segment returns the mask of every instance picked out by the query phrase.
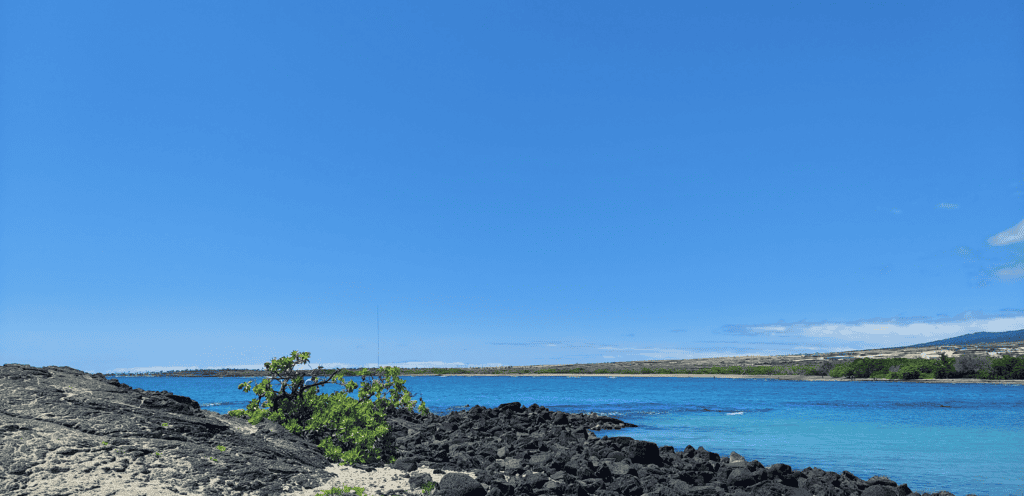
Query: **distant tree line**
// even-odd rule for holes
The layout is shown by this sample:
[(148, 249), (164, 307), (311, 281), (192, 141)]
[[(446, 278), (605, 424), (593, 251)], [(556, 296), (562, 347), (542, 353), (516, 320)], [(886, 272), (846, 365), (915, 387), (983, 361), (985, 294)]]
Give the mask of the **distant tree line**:
[(1024, 356), (1005, 355), (994, 359), (988, 356), (977, 354), (967, 354), (952, 358), (943, 353), (938, 360), (919, 358), (892, 358), (880, 359), (862, 358), (834, 366), (829, 372), (831, 377), (896, 379), (901, 380), (928, 379), (967, 378), (993, 380), (1024, 380)]

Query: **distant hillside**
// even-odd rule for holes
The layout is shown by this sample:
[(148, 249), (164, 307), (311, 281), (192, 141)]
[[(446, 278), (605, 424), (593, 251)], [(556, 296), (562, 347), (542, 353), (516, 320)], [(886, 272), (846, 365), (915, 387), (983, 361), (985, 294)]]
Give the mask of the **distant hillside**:
[(1000, 332), (1001, 333), (982, 332), (978, 332), (932, 342), (908, 346), (906, 348), (933, 346), (956, 345), (968, 345), (992, 343), (1011, 342), (1024, 341), (1024, 328), (1023, 330)]

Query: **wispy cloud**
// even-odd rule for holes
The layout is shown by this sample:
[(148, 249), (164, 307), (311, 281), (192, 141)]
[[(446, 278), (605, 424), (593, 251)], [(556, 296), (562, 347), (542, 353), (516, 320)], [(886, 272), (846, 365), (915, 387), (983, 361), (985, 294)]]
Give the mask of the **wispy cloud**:
[(869, 319), (846, 322), (811, 322), (779, 323), (771, 325), (759, 324), (726, 326), (725, 333), (754, 336), (828, 339), (853, 345), (845, 349), (863, 349), (904, 346), (977, 332), (1004, 332), (1024, 328), (1024, 310), (1005, 310), (996, 315), (986, 315), (980, 312), (967, 312), (954, 316), (920, 317), (904, 318), (900, 317)]
[(773, 325), (771, 326), (761, 326), (751, 327), (750, 330), (752, 331), (769, 335), (773, 335), (775, 333), (788, 330), (785, 326), (779, 325)]
[(1018, 223), (1018, 224), (989, 238), (988, 243), (994, 246), (1003, 246), (1019, 242), (1024, 241), (1024, 220)]
[(936, 208), (949, 209), (956, 209), (960, 207), (956, 204), (948, 203), (941, 203), (936, 206)]
[[(990, 266), (982, 271), (985, 275), (979, 284), (983, 286), (987, 284), (989, 280), (994, 280), (1006, 282), (1024, 281), (1024, 249), (1020, 245), (1009, 248), (1008, 253), (1006, 248), (1002, 248), (1003, 262), (994, 266)], [(1006, 246), (1024, 241), (1024, 219), (1014, 226), (991, 237), (987, 240), (989, 245), (996, 246)]]
[(1006, 281), (1019, 280), (1024, 279), (1024, 267), (1016, 266), (1017, 267), (1003, 268), (995, 271), (995, 275), (1000, 279)]

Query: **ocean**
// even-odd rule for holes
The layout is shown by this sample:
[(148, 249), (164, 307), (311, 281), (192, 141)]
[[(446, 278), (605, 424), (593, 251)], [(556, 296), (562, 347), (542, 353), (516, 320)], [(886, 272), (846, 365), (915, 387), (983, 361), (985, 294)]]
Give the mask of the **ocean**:
[[(440, 415), (478, 405), (489, 408), (515, 401), (527, 407), (535, 403), (554, 411), (608, 415), (639, 426), (615, 431), (594, 431), (600, 437), (626, 436), (680, 449), (690, 445), (725, 455), (733, 451), (767, 466), (782, 462), (798, 470), (811, 466), (834, 472), (848, 470), (864, 480), (881, 474), (918, 492), (950, 491), (957, 496), (1024, 496), (1024, 386), (992, 384), (933, 384), (890, 382), (811, 382), (776, 380), (648, 377), (476, 377), (402, 376), (413, 400), (422, 399), (433, 413)], [(251, 380), (255, 386), (262, 378), (117, 377), (121, 382), (136, 388), (157, 391), (165, 390), (197, 400), (203, 409), (221, 413), (245, 407), (256, 395), (236, 389), (239, 383)], [(340, 391), (340, 385), (321, 386), (321, 393)], [(360, 383), (359, 376), (346, 379)]]

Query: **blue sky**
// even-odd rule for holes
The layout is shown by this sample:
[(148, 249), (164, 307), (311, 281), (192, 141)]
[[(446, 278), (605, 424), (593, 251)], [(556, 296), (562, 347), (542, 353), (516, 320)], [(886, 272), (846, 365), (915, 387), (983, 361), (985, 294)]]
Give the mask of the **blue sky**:
[(0, 5), (0, 363), (69, 366), (93, 372), (254, 366), (299, 349), (326, 366), (402, 366), (483, 366), (578, 363), (822, 352), (913, 344), (979, 331), (999, 332), (1024, 328), (1024, 16), (1019, 2), (645, 2), (303, 2), (25, 2)]

